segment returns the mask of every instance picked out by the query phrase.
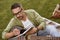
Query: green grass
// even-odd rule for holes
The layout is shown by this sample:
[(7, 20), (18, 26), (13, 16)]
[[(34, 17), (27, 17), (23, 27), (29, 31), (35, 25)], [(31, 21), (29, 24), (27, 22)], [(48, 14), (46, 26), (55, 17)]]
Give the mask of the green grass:
[(13, 16), (10, 9), (11, 5), (16, 2), (21, 3), (23, 5), (24, 9), (33, 9), (37, 11), (40, 15), (47, 18), (57, 22), (60, 23), (60, 20), (59, 22), (60, 19), (59, 19), (50, 18), (55, 7), (57, 3), (60, 3), (60, 0), (0, 0), (0, 40), (3, 40), (1, 37), (2, 32), (6, 27), (8, 23)]

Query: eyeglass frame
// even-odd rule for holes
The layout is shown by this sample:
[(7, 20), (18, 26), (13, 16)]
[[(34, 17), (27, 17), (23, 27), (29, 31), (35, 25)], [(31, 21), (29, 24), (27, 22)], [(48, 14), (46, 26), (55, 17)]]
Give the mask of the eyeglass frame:
[(18, 15), (20, 12), (21, 14), (22, 8), (20, 11), (12, 15)]

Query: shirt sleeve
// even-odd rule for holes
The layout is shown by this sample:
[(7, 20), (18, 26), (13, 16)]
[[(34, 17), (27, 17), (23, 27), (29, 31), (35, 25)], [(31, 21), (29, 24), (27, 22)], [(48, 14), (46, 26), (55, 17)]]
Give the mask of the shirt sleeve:
[(46, 27), (46, 23), (44, 19), (34, 10), (32, 8), (33, 13), (34, 11), (35, 20), (40, 24), (37, 26), (43, 27), (44, 30)]
[(6, 39), (5, 34), (8, 33), (11, 28), (14, 24), (15, 22), (15, 21), (13, 17), (7, 26), (2, 33), (2, 38), (5, 39)]

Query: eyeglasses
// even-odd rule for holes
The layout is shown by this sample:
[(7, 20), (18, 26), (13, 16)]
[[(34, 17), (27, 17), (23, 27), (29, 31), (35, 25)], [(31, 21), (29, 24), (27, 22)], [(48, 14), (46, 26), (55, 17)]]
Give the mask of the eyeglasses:
[(20, 12), (21, 14), (22, 8), (20, 11), (12, 15), (18, 15)]

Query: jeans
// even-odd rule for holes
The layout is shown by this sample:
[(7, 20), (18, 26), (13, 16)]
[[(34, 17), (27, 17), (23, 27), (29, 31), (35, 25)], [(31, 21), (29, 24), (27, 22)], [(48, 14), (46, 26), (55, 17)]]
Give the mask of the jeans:
[(46, 29), (42, 31), (43, 30), (38, 31), (37, 35), (38, 33), (38, 36), (45, 36), (50, 34), (52, 37), (60, 37), (60, 32), (56, 29), (55, 25), (46, 25)]

